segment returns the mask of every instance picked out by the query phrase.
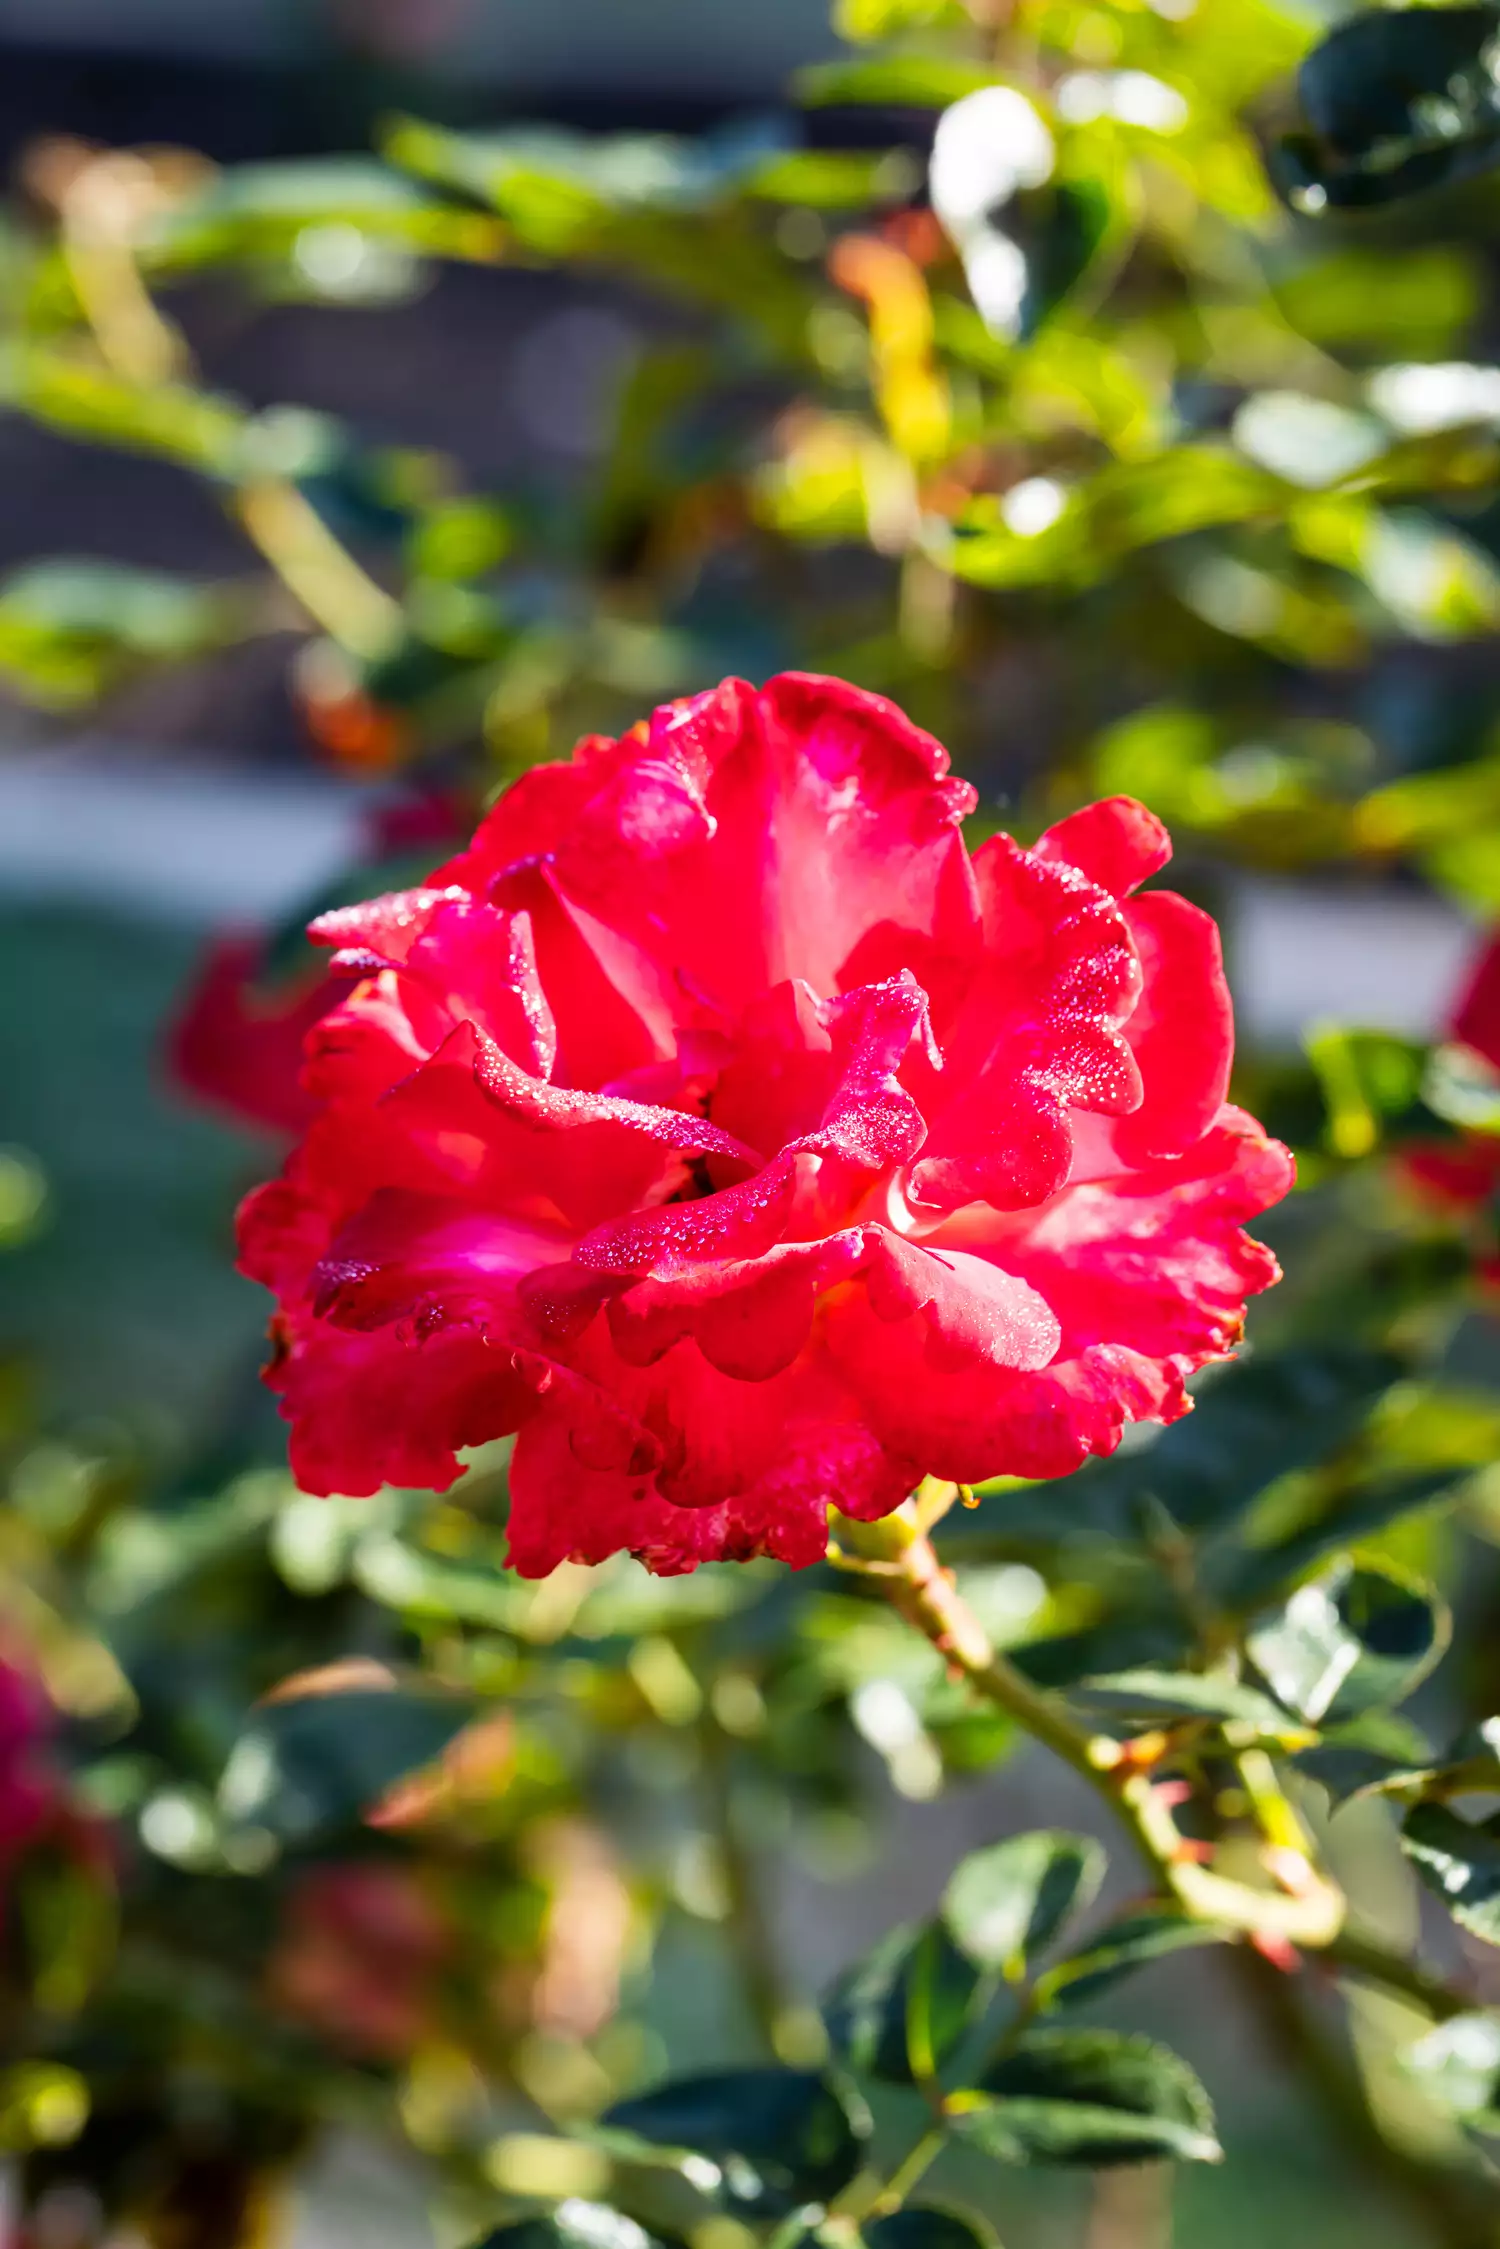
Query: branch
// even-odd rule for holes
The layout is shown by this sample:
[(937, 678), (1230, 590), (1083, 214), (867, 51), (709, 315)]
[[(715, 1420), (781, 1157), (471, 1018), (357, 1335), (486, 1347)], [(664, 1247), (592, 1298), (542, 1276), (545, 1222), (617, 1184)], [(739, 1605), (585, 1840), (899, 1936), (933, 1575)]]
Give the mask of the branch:
[(1441, 2021), (1473, 2004), (1420, 1966), (1344, 1926), (1345, 1897), (1302, 1849), (1293, 1811), (1274, 1787), (1251, 1769), (1267, 1843), (1266, 1860), (1282, 1887), (1261, 1889), (1227, 1877), (1200, 1863), (1200, 1848), (1177, 1831), (1170, 1797), (1124, 1742), (1087, 1730), (1061, 1698), (1034, 1687), (991, 1641), (932, 1548), (927, 1530), (940, 1513), (930, 1484), (894, 1514), (870, 1525), (836, 1515), (830, 1557), (836, 1566), (878, 1582), (892, 1603), (971, 1686), (1088, 1781), (1126, 1830), (1156, 1889), (1194, 1918), (1272, 1948), (1294, 1946), (1417, 2002)]

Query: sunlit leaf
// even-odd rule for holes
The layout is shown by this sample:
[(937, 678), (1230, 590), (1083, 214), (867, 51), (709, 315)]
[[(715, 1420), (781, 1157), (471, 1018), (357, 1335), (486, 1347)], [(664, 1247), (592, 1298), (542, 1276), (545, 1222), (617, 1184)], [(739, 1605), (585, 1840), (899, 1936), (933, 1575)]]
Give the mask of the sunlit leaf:
[(1486, 1943), (1500, 1945), (1500, 1834), (1493, 1819), (1479, 1824), (1462, 1818), (1443, 1804), (1420, 1803), (1408, 1811), (1401, 1832), (1402, 1847), (1425, 1885), (1439, 1898), (1458, 1924)]
[(934, 53), (900, 53), (882, 57), (814, 65), (800, 72), (793, 85), (797, 99), (806, 107), (875, 104), (894, 107), (941, 108), (992, 82), (993, 73), (982, 65)]
[(1404, 2063), (1426, 2096), (1462, 2124), (1488, 2132), (1500, 2132), (1500, 2017), (1477, 2010), (1457, 2015), (1428, 2032), (1403, 2056)]
[(974, 1853), (962, 1860), (950, 1879), (943, 1902), (943, 1920), (964, 1954), (980, 1967), (1015, 1978), (1058, 1936), (1068, 1921), (1091, 1902), (1101, 1884), (1107, 1863), (1102, 1847), (1090, 1838), (1056, 1831), (1038, 1831), (1018, 1835)]
[(1399, 1576), (1389, 1568), (1357, 1567), (1345, 1562), (1295, 1591), (1283, 1610), (1255, 1625), (1246, 1641), (1255, 1664), (1279, 1700), (1315, 1725), (1403, 1699), (1440, 1659), (1452, 1627), (1445, 1606), (1431, 1588)]

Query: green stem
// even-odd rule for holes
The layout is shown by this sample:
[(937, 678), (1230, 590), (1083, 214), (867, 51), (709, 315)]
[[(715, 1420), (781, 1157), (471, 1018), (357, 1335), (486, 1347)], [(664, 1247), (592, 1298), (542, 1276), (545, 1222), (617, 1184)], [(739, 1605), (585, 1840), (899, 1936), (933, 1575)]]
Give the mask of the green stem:
[(1441, 2023), (1474, 2009), (1478, 2001), (1460, 1992), (1419, 1963), (1381, 1944), (1377, 1939), (1345, 1927), (1321, 1955), (1331, 1965), (1360, 1980), (1411, 2000)]
[(883, 2215), (898, 2210), (946, 2145), (946, 2134), (941, 2125), (933, 2125), (912, 2148), (890, 2178), (874, 2204), (871, 2215)]
[(1053, 1751), (1103, 1798), (1123, 1825), (1157, 1889), (1196, 1919), (1221, 1926), (1226, 1936), (1249, 1936), (1321, 1954), (1356, 1974), (1415, 1998), (1442, 2020), (1471, 2004), (1419, 1967), (1344, 1928), (1343, 1893), (1295, 1848), (1291, 1828), (1278, 1846), (1296, 1883), (1283, 1890), (1253, 1888), (1202, 1865), (1176, 1827), (1169, 1801), (1150, 1773), (1131, 1761), (1126, 1746), (1084, 1728), (1060, 1698), (1038, 1689), (999, 1651), (938, 1561), (925, 1531), (936, 1515), (929, 1498), (920, 1511), (911, 1503), (874, 1525), (834, 1517), (837, 1544), (830, 1551), (835, 1564), (878, 1582), (893, 1604), (976, 1691), (1010, 1714), (1024, 1731)]

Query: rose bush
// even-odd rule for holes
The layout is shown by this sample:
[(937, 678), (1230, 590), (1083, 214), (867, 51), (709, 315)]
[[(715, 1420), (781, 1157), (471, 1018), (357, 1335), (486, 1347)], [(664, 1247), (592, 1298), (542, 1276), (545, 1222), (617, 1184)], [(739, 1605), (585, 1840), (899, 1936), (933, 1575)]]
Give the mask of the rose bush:
[(241, 1211), (242, 1265), (278, 1297), (273, 1368), (301, 1485), (320, 1493), (450, 1484), (462, 1449), (515, 1431), (510, 1552), (525, 1575), (628, 1548), (659, 1573), (765, 1552), (801, 1565), (824, 1554), (827, 1505), (870, 1519), (894, 1508), (920, 1477), (1056, 1476), (1115, 1446), (1126, 1422), (1181, 1415), (1187, 1375), (1238, 1342), (1246, 1298), (1277, 1277), (1273, 1257), (1240, 1229), (1287, 1190), (1290, 1157), (1226, 1099), (1232, 1019), (1213, 921), (1168, 891), (1131, 896), (1170, 853), (1160, 822), (1126, 798), (1089, 806), (1025, 849), (999, 834), (968, 854), (959, 827), (976, 800), (939, 745), (886, 701), (832, 680), (786, 674), (759, 692), (735, 681), (520, 779), (427, 886), (324, 915), (311, 930), (356, 984), (309, 1034), (304, 1082), (317, 1114), (282, 1175)]

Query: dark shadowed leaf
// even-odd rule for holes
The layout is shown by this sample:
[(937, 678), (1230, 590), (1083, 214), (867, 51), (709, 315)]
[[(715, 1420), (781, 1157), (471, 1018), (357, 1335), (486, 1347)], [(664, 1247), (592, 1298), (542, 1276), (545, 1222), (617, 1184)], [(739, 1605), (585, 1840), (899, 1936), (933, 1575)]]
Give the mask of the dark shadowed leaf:
[(1452, 1624), (1445, 1606), (1431, 1588), (1387, 1570), (1341, 1564), (1297, 1590), (1282, 1610), (1259, 1623), (1246, 1640), (1252, 1659), (1279, 1700), (1314, 1724), (1352, 1717), (1383, 1704), (1399, 1702), (1433, 1667), (1447, 1646)]
[(1236, 1362), (1203, 1391), (1192, 1414), (1172, 1425), (1153, 1444), (1088, 1466), (1069, 1478), (1041, 1487), (1041, 1505), (1032, 1486), (987, 1495), (971, 1525), (956, 1525), (957, 1538), (1002, 1532), (1011, 1513), (1037, 1535), (1057, 1540), (1079, 1532), (1134, 1536), (1151, 1499), (1183, 1530), (1206, 1531), (1222, 1528), (1241, 1515), (1263, 1489), (1288, 1471), (1324, 1459), (1359, 1429), (1375, 1400), (1401, 1376), (1403, 1364), (1392, 1354), (1347, 1345)]
[(1143, 1668), (1170, 1672), (1173, 1662), (1187, 1654), (1188, 1635), (1181, 1621), (1154, 1614), (1146, 1617), (1121, 1616), (1075, 1633), (1053, 1635), (1020, 1645), (1013, 1652), (1013, 1662), (1037, 1685), (1052, 1688), (1072, 1687), (1085, 1680)]
[(1173, 1425), (1149, 1452), (1110, 1465), (1121, 1475), (1133, 1472), (1136, 1485), (1150, 1490), (1176, 1524), (1191, 1531), (1217, 1528), (1242, 1511), (1267, 1485), (1290, 1470), (1326, 1457), (1359, 1428), (1375, 1400), (1402, 1374), (1401, 1362), (1389, 1353), (1333, 1345), (1326, 1349), (1237, 1362), (1204, 1392), (1191, 1416)]
[(1495, 70), (1500, 11), (1492, 7), (1370, 9), (1342, 24), (1306, 58), (1298, 75), (1298, 90), (1307, 130), (1288, 136), (1277, 150), (1277, 182), (1295, 207), (1313, 214), (1326, 208), (1375, 206), (1468, 177), (1500, 159), (1500, 107)]
[(896, 2084), (909, 2084), (932, 2075), (954, 2048), (987, 1996), (975, 1966), (962, 1955), (939, 1923), (893, 1930), (867, 1957), (838, 1980), (822, 2009), (833, 2052), (854, 2071)]
[(286, 1842), (299, 1842), (359, 1820), (395, 1782), (433, 1761), (476, 1713), (474, 1699), (415, 1687), (312, 1694), (260, 1707), (242, 1733), (224, 1769), (219, 1791), (221, 1809), (230, 1820), (265, 1828)]
[(974, 2088), (955, 2095), (949, 2107), (956, 2132), (1003, 2162), (1105, 2166), (1171, 2157), (1210, 2162), (1220, 2157), (1209, 2098), (1191, 2068), (1171, 2051), (1145, 2039), (1107, 2030), (1033, 2031)]
[(746, 2070), (683, 2079), (617, 2105), (603, 2117), (599, 2133), (602, 2143), (623, 2158), (651, 2161), (691, 2155), (706, 2160), (718, 2177), (711, 2183), (701, 2163), (693, 2169), (693, 2184), (725, 2210), (741, 2217), (778, 2219), (806, 2204), (827, 2203), (857, 2172), (868, 2123), (827, 2080), (816, 2074), (776, 2070)]
[(999, 2249), (991, 2228), (975, 2215), (924, 2204), (908, 2205), (899, 2211), (865, 2221), (855, 2234), (848, 2219), (840, 2218), (801, 2236), (795, 2249), (846, 2249), (855, 2242), (865, 2249)]
[(1396, 1477), (1384, 1477), (1341, 1498), (1330, 1512), (1274, 1545), (1239, 1555), (1216, 1578), (1225, 1598), (1241, 1609), (1266, 1598), (1276, 1587), (1290, 1581), (1326, 1555), (1369, 1538), (1398, 1520), (1455, 1502), (1471, 1471), (1465, 1467), (1439, 1468)]
[(1104, 1928), (1079, 1952), (1053, 1966), (1040, 1981), (1037, 1994), (1045, 2006), (1069, 2006), (1091, 2000), (1138, 1969), (1174, 1953), (1224, 1941), (1224, 1933), (1213, 1926), (1188, 1917), (1168, 1906), (1126, 1914)]
[(913, 2205), (865, 2224), (860, 2235), (867, 2249), (994, 2249), (994, 2237), (987, 2226), (974, 2216), (927, 2205)]
[(474, 2245), (474, 2249), (676, 2249), (671, 2237), (649, 2233), (632, 2218), (609, 2207), (572, 2199), (547, 2214), (535, 2214), (496, 2229)]
[(1401, 1845), (1424, 1883), (1435, 1893), (1460, 1925), (1489, 1944), (1500, 1944), (1500, 1837), (1492, 1820), (1482, 1824), (1466, 1821), (1441, 1804), (1418, 1804), (1408, 1814), (1402, 1828)]
[(944, 1896), (943, 1919), (963, 1953), (979, 1966), (1014, 1979), (1025, 1973), (1032, 1959), (1054, 1939), (1074, 1913), (1086, 1908), (1098, 1891), (1107, 1865), (1103, 1848), (1091, 1838), (1055, 1831), (1040, 1831), (1019, 1835), (970, 1855), (957, 1867)]

